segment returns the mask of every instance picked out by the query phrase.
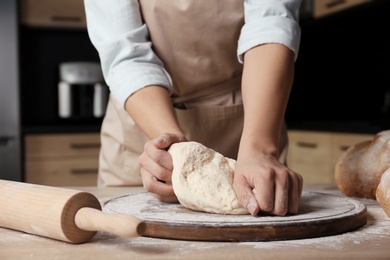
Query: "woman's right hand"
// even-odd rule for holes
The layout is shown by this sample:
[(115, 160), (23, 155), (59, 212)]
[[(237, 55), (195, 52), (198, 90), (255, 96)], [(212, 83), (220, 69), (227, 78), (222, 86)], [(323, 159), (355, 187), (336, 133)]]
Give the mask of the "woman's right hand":
[(172, 157), (167, 151), (171, 144), (186, 141), (185, 137), (181, 134), (171, 134), (167, 133), (160, 136), (145, 143), (144, 147), (144, 151), (139, 158), (139, 162), (141, 166), (141, 173), (143, 185), (146, 190), (154, 195), (159, 200), (165, 202), (176, 202), (178, 201), (172, 187), (171, 179), (173, 168)]

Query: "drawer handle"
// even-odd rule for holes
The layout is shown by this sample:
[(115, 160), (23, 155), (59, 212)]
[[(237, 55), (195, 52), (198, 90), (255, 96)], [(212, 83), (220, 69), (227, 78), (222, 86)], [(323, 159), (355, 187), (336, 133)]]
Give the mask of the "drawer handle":
[(336, 0), (334, 1), (326, 4), (327, 9), (328, 8), (332, 8), (339, 5), (347, 3), (346, 2), (346, 0)]
[(74, 175), (83, 174), (94, 174), (98, 172), (98, 169), (94, 168), (86, 168), (84, 169), (72, 169), (70, 170), (71, 174), (76, 174)]
[(341, 151), (345, 151), (349, 149), (351, 147), (349, 146), (341, 146), (339, 147)]
[(93, 149), (100, 148), (100, 143), (73, 143), (70, 145), (72, 149)]
[(76, 23), (80, 23), (82, 19), (79, 17), (75, 17), (59, 16), (51, 16), (51, 20), (54, 22), (65, 22)]
[(297, 142), (297, 144), (299, 147), (308, 148), (314, 149), (318, 147), (319, 146), (315, 143), (301, 142)]

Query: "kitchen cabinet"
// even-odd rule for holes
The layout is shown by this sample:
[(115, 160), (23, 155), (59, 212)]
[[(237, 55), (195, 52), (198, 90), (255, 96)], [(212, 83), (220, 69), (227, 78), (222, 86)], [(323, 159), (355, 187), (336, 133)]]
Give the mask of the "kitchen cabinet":
[[(98, 167), (98, 160), (100, 145), (100, 138), (98, 133), (85, 133), (83, 134), (33, 134), (25, 136), (25, 181), (31, 183), (58, 186), (96, 186)], [(298, 172), (303, 176), (305, 184), (330, 184), (334, 183), (334, 169), (336, 164), (343, 152), (351, 146), (360, 142), (372, 139), (375, 135), (369, 134), (340, 133), (294, 130), (289, 130), (289, 151), (287, 161), (289, 167)]]
[(289, 130), (289, 151), (287, 161), (289, 167), (302, 175), (306, 184), (330, 184), (334, 183), (334, 174), (335, 166), (341, 156), (348, 147), (367, 140), (371, 140), (375, 135), (369, 134), (339, 133), (310, 131), (293, 130)]
[(83, 0), (19, 0), (19, 55), (22, 62), (20, 66), (20, 75), (22, 131), (24, 152), (23, 169), (23, 181), (39, 184), (58, 186), (84, 186), (89, 185), (96, 186), (97, 181), (98, 161), (100, 144), (99, 133), (102, 117), (84, 117), (60, 118), (59, 113), (59, 100), (58, 87), (60, 80), (60, 65), (66, 62), (99, 62), (98, 55), (88, 37)]
[(369, 2), (373, 0), (312, 0), (312, 9), (313, 17), (318, 18), (319, 18), (339, 12), (359, 5)]
[(100, 144), (100, 137), (98, 133), (84, 133), (82, 134), (49, 134), (27, 135), (25, 138), (25, 181), (31, 183), (55, 186), (96, 186), (97, 181), (98, 163)]
[(82, 28), (86, 28), (86, 20), (84, 8), (84, 4), (83, 0), (58, 0), (54, 1), (50, 0), (20, 0), (20, 6), (21, 14), (20, 16), (21, 24), (35, 26), (63, 27)]

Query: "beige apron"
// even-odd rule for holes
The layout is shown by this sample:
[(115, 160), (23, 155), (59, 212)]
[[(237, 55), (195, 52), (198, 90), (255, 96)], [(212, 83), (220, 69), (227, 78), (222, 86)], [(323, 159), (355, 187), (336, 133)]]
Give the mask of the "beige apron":
[[(241, 28), (244, 22), (243, 1), (231, 0), (140, 0), (141, 13), (148, 28), (155, 52), (164, 63), (165, 68), (171, 76), (173, 84), (173, 90), (172, 99), (179, 124), (188, 140), (200, 142), (230, 158), (236, 158), (243, 125), (243, 109), (240, 89), (241, 83), (242, 65), (238, 62), (236, 54), (238, 40)], [(138, 162), (138, 158), (143, 151), (144, 144), (148, 139), (122, 107), (111, 97), (108, 105), (101, 132), (101, 145), (98, 186), (141, 185), (140, 168)], [(287, 142), (287, 133), (285, 127), (282, 132), (281, 151), (281, 161), (285, 161)]]

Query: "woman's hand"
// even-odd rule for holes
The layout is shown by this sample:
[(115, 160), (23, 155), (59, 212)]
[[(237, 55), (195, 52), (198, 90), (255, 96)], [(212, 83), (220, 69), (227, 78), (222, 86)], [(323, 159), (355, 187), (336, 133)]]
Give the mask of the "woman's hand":
[(288, 168), (271, 155), (261, 154), (244, 158), (238, 159), (235, 171), (233, 187), (241, 205), (247, 209), (250, 214), (255, 215), (260, 212), (266, 214), (282, 216), (288, 214), (296, 214), (298, 211), (298, 205), (302, 191), (303, 181), (302, 176)]
[(245, 113), (243, 133), (241, 137), (237, 163), (234, 178), (234, 189), (241, 204), (254, 216), (259, 212), (275, 215), (295, 214), (298, 210), (298, 204), (302, 190), (302, 177), (278, 161), (282, 125), (294, 76), (294, 53), (283, 44), (261, 44), (246, 52), (244, 56), (244, 68), (242, 82), (242, 94)]
[(177, 202), (177, 199), (174, 193), (171, 181), (173, 167), (171, 155), (167, 151), (170, 145), (174, 143), (186, 141), (185, 137), (180, 134), (164, 134), (156, 138), (146, 142), (144, 147), (144, 151), (139, 158), (139, 162), (141, 166), (141, 173), (143, 185), (146, 190), (151, 193), (159, 200), (165, 202)]

